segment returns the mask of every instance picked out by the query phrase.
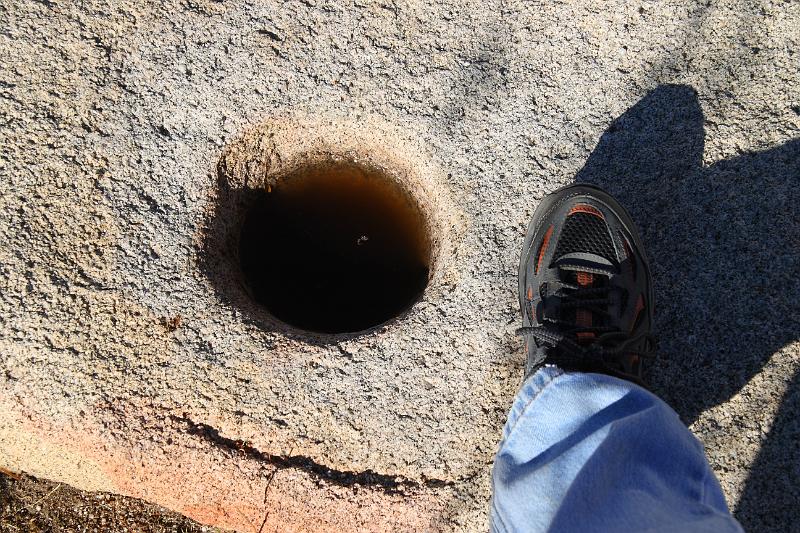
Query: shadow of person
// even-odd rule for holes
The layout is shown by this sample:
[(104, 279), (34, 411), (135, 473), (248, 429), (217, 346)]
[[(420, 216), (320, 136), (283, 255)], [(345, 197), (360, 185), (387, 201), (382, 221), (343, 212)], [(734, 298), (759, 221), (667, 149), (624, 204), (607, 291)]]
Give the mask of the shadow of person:
[[(662, 85), (653, 90), (611, 124), (575, 180), (603, 187), (617, 197), (630, 212), (641, 231), (653, 273), (655, 292), (655, 332), (659, 340), (659, 359), (649, 377), (652, 388), (678, 412), (687, 424), (693, 422), (702, 411), (726, 401), (742, 388), (780, 350), (800, 336), (800, 138), (759, 153), (748, 153), (703, 167), (702, 161), (704, 146), (704, 118), (695, 89), (684, 85)], [(754, 467), (770, 469), (782, 464), (793, 470), (797, 487), (798, 443), (786, 442), (789, 449), (770, 448), (773, 457), (760, 455)], [(749, 514), (740, 507), (736, 516), (752, 526), (769, 514), (769, 502), (762, 501), (763, 512)], [(780, 412), (768, 440), (787, 431), (776, 424), (797, 421), (794, 412)], [(751, 481), (762, 475), (760, 470), (752, 472)], [(796, 398), (791, 389), (784, 398)]]

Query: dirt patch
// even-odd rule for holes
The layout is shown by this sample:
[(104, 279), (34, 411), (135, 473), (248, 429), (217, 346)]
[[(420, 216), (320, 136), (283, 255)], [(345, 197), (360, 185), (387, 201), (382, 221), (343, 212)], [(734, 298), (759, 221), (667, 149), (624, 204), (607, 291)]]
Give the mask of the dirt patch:
[(179, 514), (141, 500), (100, 492), (84, 492), (64, 484), (38, 479), (25, 475), (8, 475), (0, 472), (0, 530), (9, 532), (94, 531), (128, 531), (144, 533), (163, 533), (170, 532), (193, 533), (221, 533), (225, 530), (201, 525)]

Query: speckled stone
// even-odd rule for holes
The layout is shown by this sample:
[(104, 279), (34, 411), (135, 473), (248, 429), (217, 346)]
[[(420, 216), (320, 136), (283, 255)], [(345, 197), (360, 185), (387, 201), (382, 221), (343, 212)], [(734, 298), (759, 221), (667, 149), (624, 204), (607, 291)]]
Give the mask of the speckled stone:
[[(526, 223), (542, 195), (575, 179), (602, 185), (621, 198), (640, 226), (654, 268), (660, 357), (651, 378), (654, 390), (672, 404), (703, 442), (735, 513), (749, 531), (785, 531), (795, 527), (800, 486), (798, 428), (800, 349), (800, 188), (800, 3), (782, 2), (468, 1), (102, 1), (43, 0), (0, 5), (0, 330), (0, 465), (88, 489), (102, 489), (159, 503), (207, 523), (247, 531), (374, 531), (485, 531), (492, 457), (522, 369), (514, 277)], [(359, 158), (387, 168), (420, 197), (438, 243), (436, 269), (423, 299), (399, 319), (364, 335), (331, 338), (305, 335), (278, 325), (244, 298), (229, 250), (239, 211), (224, 188), (260, 186), (253, 181), (310, 156)]]

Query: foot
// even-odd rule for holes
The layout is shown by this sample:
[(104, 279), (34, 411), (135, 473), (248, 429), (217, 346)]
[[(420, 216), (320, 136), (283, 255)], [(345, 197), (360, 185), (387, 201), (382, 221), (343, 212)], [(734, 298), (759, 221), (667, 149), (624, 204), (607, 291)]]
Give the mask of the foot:
[(521, 256), (519, 271), (519, 293), (524, 325), (517, 332), (525, 338), (526, 376), (545, 364), (554, 364), (566, 370), (606, 373), (642, 384), (643, 362), (653, 357), (654, 343), (651, 333), (653, 298), (649, 268), (640, 238), (631, 218), (616, 200), (600, 189), (589, 185), (577, 184), (564, 187), (546, 196), (537, 208), (529, 225)]

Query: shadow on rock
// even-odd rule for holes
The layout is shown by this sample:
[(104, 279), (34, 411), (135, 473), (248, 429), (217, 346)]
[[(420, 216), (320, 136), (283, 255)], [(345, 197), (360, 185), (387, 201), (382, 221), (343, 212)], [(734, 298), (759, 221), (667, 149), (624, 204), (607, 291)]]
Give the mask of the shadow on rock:
[(783, 398), (780, 409), (766, 440), (762, 445), (754, 462), (744, 490), (735, 511), (735, 515), (747, 531), (789, 531), (797, 527), (800, 516), (798, 505), (800, 501), (800, 433), (800, 371), (794, 377)]
[[(783, 347), (800, 337), (800, 154), (800, 139), (762, 152), (745, 154), (703, 167), (704, 118), (695, 90), (688, 86), (664, 85), (657, 87), (611, 124), (575, 180), (599, 185), (615, 195), (630, 212), (641, 231), (653, 271), (656, 312), (655, 332), (659, 340), (659, 360), (649, 379), (655, 392), (673, 406), (687, 423), (693, 422), (701, 412), (730, 399)], [(791, 524), (795, 513), (783, 497), (770, 498), (767, 494), (780, 494), (781, 487), (766, 483), (769, 472), (782, 471), (791, 495), (800, 483), (796, 416), (800, 383), (795, 376), (767, 440), (755, 464), (736, 515), (747, 529)]]
[(265, 332), (278, 332), (287, 337), (301, 340), (306, 343), (321, 346), (348, 337), (347, 335), (326, 335), (299, 331), (277, 321), (261, 306), (255, 302), (246, 283), (239, 262), (239, 237), (246, 214), (252, 206), (262, 199), (265, 192), (259, 188), (245, 186), (232, 188), (226, 176), (224, 167), (221, 162), (217, 169), (216, 179), (217, 193), (211, 210), (207, 213), (205, 224), (201, 232), (202, 248), (198, 265), (211, 284), (217, 296), (225, 307), (237, 313), (241, 313), (244, 320), (252, 323)]

